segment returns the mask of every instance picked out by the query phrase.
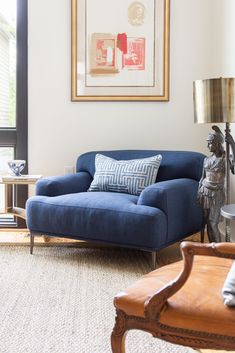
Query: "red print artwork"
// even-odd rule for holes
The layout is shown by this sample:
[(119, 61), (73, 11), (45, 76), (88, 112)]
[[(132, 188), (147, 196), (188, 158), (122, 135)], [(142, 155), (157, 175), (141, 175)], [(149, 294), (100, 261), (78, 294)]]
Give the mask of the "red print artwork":
[(109, 39), (97, 39), (96, 42), (96, 49), (95, 58), (96, 64), (99, 68), (99, 66), (106, 67), (113, 67), (115, 64), (115, 40)]
[(123, 55), (122, 64), (123, 68), (127, 68), (133, 70), (144, 70), (145, 68), (145, 38), (127, 38), (127, 53)]
[(123, 53), (124, 54), (128, 53), (127, 52), (127, 37), (126, 33), (119, 33), (117, 36), (117, 48), (121, 50)]

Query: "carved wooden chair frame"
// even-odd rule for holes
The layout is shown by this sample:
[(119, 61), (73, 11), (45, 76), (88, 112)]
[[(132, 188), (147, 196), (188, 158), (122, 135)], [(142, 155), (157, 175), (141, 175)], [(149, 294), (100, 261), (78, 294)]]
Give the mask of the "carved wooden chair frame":
[(170, 282), (152, 296), (149, 300), (145, 302), (145, 317), (128, 316), (125, 312), (117, 309), (116, 314), (116, 322), (111, 337), (112, 353), (125, 353), (125, 337), (129, 330), (134, 329), (142, 330), (150, 333), (155, 337), (162, 339), (169, 342), (198, 349), (202, 349), (235, 350), (235, 337), (215, 334), (171, 327), (163, 324), (159, 322), (159, 316), (168, 298), (175, 294), (184, 284), (187, 280), (191, 272), (195, 255), (211, 256), (224, 258), (235, 259), (235, 243), (218, 243), (204, 244), (189, 242), (183, 242), (181, 245), (181, 250), (183, 257), (183, 269), (176, 279)]

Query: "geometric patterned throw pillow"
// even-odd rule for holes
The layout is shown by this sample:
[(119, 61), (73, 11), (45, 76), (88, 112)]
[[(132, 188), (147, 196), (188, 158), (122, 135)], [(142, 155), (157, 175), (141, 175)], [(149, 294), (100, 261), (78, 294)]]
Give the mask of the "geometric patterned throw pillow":
[(140, 195), (143, 189), (152, 184), (155, 183), (159, 167), (162, 159), (162, 155), (156, 155), (148, 158), (128, 160), (117, 160), (100, 154), (96, 154), (95, 163), (95, 172), (93, 180), (88, 191), (105, 191), (125, 193), (136, 195)]

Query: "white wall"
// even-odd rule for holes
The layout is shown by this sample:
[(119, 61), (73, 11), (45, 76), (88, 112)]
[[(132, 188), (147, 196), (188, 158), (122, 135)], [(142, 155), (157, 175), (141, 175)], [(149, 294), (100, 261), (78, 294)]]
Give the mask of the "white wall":
[(70, 0), (29, 0), (29, 172), (46, 175), (60, 174), (64, 172), (64, 166), (73, 165), (78, 155), (89, 150), (110, 149), (176, 149), (201, 151), (207, 154), (206, 139), (210, 126), (200, 125), (195, 125), (193, 121), (192, 86), (194, 79), (210, 78), (214, 69), (211, 56), (214, 49), (213, 34), (213, 5), (219, 0), (171, 0), (170, 73), (170, 102), (70, 102)]

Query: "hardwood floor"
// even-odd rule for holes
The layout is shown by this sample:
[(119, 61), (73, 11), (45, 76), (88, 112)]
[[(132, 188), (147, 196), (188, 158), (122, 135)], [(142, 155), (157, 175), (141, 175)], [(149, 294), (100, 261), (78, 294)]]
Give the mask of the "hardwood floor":
[[(77, 240), (53, 237), (35, 236), (35, 246), (45, 246), (49, 247), (52, 246), (87, 247), (106, 247), (109, 245), (103, 245), (98, 243), (94, 243)], [(0, 229), (0, 246), (8, 245), (23, 246), (30, 246), (30, 240), (29, 233), (27, 229), (21, 229), (17, 230), (13, 229)], [(173, 262), (181, 260), (181, 256), (179, 242), (172, 245), (157, 252), (157, 262), (158, 266), (162, 266)], [(188, 240), (197, 241), (201, 240), (200, 239), (200, 234), (196, 234), (186, 239)], [(149, 257), (149, 262), (152, 253), (146, 252), (146, 257)]]
[[(106, 247), (109, 245), (102, 245), (98, 243), (94, 243), (77, 240), (61, 238), (51, 237), (38, 236), (34, 238), (37, 246), (63, 246), (86, 247), (100, 247), (104, 246)], [(27, 229), (21, 229), (17, 230), (13, 229), (0, 229), (0, 246), (7, 245), (14, 245), (29, 246), (30, 240), (29, 233)], [(180, 241), (166, 248), (160, 250), (157, 254), (157, 261), (160, 266), (165, 265), (169, 263), (177, 261), (181, 259), (181, 254), (179, 248)], [(197, 241), (201, 240), (200, 239), (200, 234), (198, 233), (186, 239), (188, 240)]]
[[(29, 233), (27, 229), (19, 229), (15, 230), (11, 229), (0, 229), (0, 246), (3, 245), (14, 245), (29, 246), (30, 240)], [(86, 242), (69, 239), (52, 237), (37, 236), (36, 238), (35, 236), (35, 243), (39, 246), (52, 246), (56, 244), (56, 246), (62, 245), (71, 246), (81, 246), (88, 245), (88, 243)]]

